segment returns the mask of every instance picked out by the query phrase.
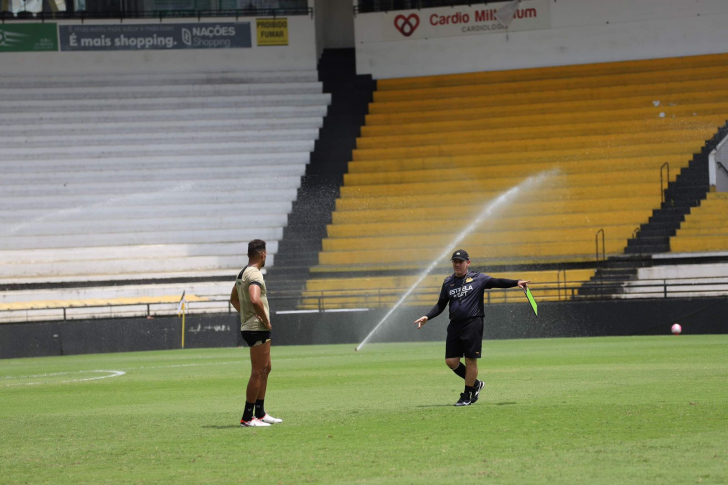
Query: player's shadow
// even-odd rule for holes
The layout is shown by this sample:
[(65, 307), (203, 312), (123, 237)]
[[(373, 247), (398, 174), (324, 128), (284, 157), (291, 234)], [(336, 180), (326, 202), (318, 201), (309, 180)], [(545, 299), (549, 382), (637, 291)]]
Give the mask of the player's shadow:
[[(450, 404), (433, 404), (429, 405), (419, 405), (415, 407), (422, 408), (426, 408), (447, 407), (451, 407), (454, 405)], [(492, 405), (500, 406), (509, 405), (517, 405), (517, 402), (502, 402), (498, 403), (493, 403), (489, 405)], [(484, 403), (482, 404), (486, 404), (488, 403)]]
[(229, 425), (204, 425), (200, 428), (217, 429), (237, 428), (242, 427), (238, 424), (233, 424)]

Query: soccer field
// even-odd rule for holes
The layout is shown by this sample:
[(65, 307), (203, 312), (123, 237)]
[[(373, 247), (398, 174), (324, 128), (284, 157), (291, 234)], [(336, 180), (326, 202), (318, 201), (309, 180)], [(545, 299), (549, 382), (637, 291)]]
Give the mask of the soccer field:
[(486, 385), (479, 402), (469, 407), (453, 408), (464, 383), (444, 365), (444, 343), (376, 344), (354, 353), (354, 345), (272, 347), (273, 366), (265, 408), (284, 423), (261, 429), (239, 428), (249, 368), (248, 350), (234, 348), (52, 357), (0, 361), (0, 483), (302, 483), (454, 483), (486, 480), (501, 483), (728, 483), (728, 336), (683, 336), (486, 341), (479, 369)]

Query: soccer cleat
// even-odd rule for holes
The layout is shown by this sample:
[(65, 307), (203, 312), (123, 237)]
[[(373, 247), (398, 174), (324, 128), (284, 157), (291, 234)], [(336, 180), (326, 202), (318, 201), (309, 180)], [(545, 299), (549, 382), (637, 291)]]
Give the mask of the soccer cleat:
[(281, 422), (284, 420), (277, 418), (273, 417), (266, 413), (263, 417), (259, 418), (256, 418), (266, 423), (273, 424), (283, 423)]
[(485, 385), (483, 381), (482, 381), (477, 380), (475, 384), (475, 391), (472, 396), (471, 401), (471, 403), (475, 403), (479, 399), (479, 395), (481, 391), (484, 387)]
[(270, 424), (259, 419), (255, 418), (254, 418), (249, 421), (240, 420), (241, 427), (266, 427), (270, 426)]
[(469, 393), (461, 393), (460, 398), (454, 405), (455, 406), (469, 406), (471, 403), (471, 397)]

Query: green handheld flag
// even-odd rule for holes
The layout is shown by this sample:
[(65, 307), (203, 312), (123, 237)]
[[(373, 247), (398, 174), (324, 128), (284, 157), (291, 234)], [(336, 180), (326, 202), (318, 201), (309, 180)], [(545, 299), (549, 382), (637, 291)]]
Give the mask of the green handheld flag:
[(537, 303), (533, 297), (529, 288), (527, 286), (524, 288), (524, 292), (536, 316), (538, 315), (537, 310)]

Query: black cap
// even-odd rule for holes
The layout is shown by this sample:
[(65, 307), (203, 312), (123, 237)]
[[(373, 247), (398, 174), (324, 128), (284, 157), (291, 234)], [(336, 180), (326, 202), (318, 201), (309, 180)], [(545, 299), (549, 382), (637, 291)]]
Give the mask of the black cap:
[(459, 249), (452, 254), (451, 260), (461, 260), (465, 261), (469, 260), (469, 256), (467, 252), (463, 249)]

